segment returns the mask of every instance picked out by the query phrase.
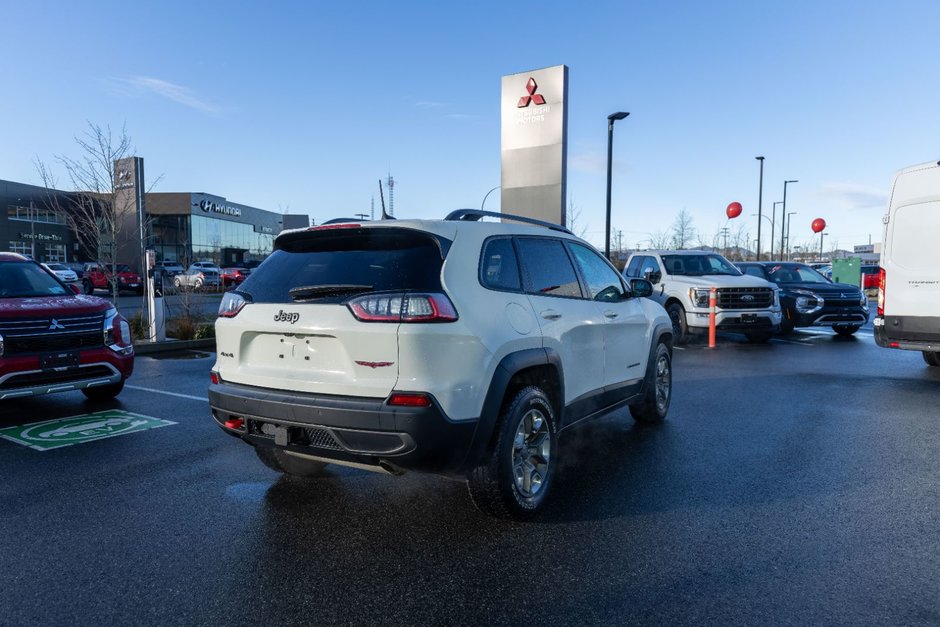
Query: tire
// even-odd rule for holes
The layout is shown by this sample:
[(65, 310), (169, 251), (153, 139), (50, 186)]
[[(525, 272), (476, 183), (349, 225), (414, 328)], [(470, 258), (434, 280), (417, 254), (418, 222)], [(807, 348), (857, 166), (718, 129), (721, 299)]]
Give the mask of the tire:
[(629, 406), (630, 412), (636, 421), (646, 423), (655, 423), (663, 421), (667, 414), (671, 400), (672, 382), (671, 355), (665, 343), (659, 343), (657, 346), (647, 370), (645, 386), (645, 392), (643, 401)]
[(203, 282), (200, 280), (198, 280), (194, 282), (193, 287), (194, 290), (201, 290), (203, 286)]
[(177, 277), (175, 278), (174, 279), (174, 286), (178, 292), (182, 287), (182, 283), (181, 280)]
[(846, 326), (834, 326), (833, 328), (836, 333), (841, 336), (846, 337), (850, 336), (854, 334), (859, 330), (860, 326), (856, 325), (848, 325)]
[(674, 343), (678, 345), (684, 344), (688, 341), (689, 337), (686, 318), (685, 311), (682, 305), (678, 303), (672, 303), (665, 309), (668, 315), (672, 324)]
[(467, 474), (467, 484), (471, 499), (479, 510), (495, 517), (507, 519), (526, 519), (532, 517), (544, 504), (551, 486), (557, 464), (557, 425), (555, 412), (546, 393), (539, 387), (527, 386), (516, 393), (503, 408), (497, 424), (496, 441), (489, 458), (484, 464), (473, 469)]
[(751, 332), (745, 334), (748, 341), (752, 343), (759, 344), (765, 344), (769, 342), (773, 334), (770, 332)]
[(259, 459), (269, 468), (281, 473), (299, 477), (313, 477), (321, 475), (323, 470), (328, 465), (324, 462), (293, 456), (280, 449), (269, 446), (255, 446), (255, 452)]
[(86, 388), (82, 390), (83, 394), (90, 400), (95, 401), (103, 401), (115, 398), (122, 390), (124, 386), (124, 382), (122, 380), (121, 382), (109, 385)]
[(922, 353), (924, 361), (929, 365), (933, 367), (940, 367), (940, 352), (933, 352), (923, 351)]

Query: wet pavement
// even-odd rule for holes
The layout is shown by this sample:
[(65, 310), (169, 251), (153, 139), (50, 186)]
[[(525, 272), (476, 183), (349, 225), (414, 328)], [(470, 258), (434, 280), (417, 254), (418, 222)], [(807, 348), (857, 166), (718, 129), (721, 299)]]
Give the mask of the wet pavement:
[(78, 392), (0, 404), (0, 427), (119, 408), (174, 424), (43, 452), (0, 439), (0, 538), (1, 624), (496, 624), (939, 624), (940, 612), (940, 371), (928, 369), (919, 354), (875, 347), (869, 328), (846, 340), (826, 332), (798, 333), (765, 346), (749, 345), (740, 336), (723, 336), (718, 351), (692, 345), (676, 351), (674, 397), (667, 422), (640, 427), (623, 410), (566, 435), (562, 441), (562, 465), (545, 515), (530, 523), (499, 522), (475, 511), (460, 481), (417, 474), (395, 477), (335, 467), (322, 479), (285, 479), (261, 465), (249, 447), (222, 433), (207, 415), (206, 388), (213, 355), (171, 359), (138, 357), (135, 374), (117, 401), (91, 404)]

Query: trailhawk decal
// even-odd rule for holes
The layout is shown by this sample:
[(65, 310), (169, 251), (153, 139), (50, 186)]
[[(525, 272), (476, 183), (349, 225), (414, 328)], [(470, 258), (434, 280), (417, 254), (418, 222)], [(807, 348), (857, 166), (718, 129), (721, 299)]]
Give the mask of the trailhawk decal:
[(177, 424), (170, 421), (158, 419), (121, 410), (107, 410), (99, 412), (0, 429), (0, 437), (36, 450), (42, 451), (89, 442), (150, 429)]

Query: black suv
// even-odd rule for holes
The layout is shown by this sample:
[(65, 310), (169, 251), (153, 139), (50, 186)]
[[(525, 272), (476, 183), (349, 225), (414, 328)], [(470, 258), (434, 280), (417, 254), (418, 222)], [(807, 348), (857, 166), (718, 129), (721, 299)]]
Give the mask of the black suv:
[(779, 286), (782, 311), (781, 333), (791, 332), (795, 327), (828, 326), (841, 335), (852, 335), (869, 319), (868, 299), (858, 287), (850, 284), (834, 283), (804, 263), (771, 262), (740, 262), (735, 265), (743, 272), (769, 281)]

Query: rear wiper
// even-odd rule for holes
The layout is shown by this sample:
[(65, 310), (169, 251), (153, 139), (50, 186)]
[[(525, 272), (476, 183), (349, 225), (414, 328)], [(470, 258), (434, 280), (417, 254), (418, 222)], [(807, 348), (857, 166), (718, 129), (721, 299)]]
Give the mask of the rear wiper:
[(333, 285), (316, 285), (296, 287), (289, 290), (289, 294), (293, 301), (312, 299), (322, 297), (369, 292), (374, 290), (374, 286), (368, 285), (342, 284), (335, 284)]

